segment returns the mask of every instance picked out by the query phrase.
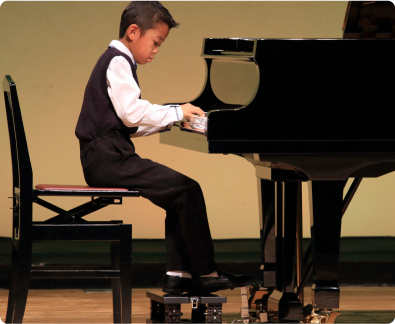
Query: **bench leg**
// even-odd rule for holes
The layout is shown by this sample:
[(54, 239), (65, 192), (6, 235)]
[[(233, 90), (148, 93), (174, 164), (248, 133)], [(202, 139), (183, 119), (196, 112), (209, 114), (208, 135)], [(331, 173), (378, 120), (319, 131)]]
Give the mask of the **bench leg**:
[(122, 311), (122, 323), (131, 323), (132, 317), (132, 311), (131, 280), (132, 252), (131, 242), (132, 230), (131, 225), (120, 225), (121, 234), (120, 251), (120, 255), (121, 289)]
[(151, 299), (150, 302), (151, 302), (150, 313), (150, 319), (156, 321), (164, 321), (165, 317), (165, 305), (161, 303), (155, 301)]
[(212, 303), (214, 304), (207, 304), (207, 322), (210, 323), (222, 323), (222, 304), (216, 304)]
[[(113, 308), (113, 323), (122, 323), (122, 319), (121, 290), (121, 286), (120, 279), (112, 279), (112, 286)], [(111, 241), (111, 263), (112, 269), (120, 269), (120, 245), (118, 241)]]
[(183, 314), (181, 311), (181, 304), (165, 304), (165, 323), (181, 323), (181, 317)]
[(207, 309), (206, 304), (203, 304), (199, 303), (196, 309), (193, 309), (192, 307), (192, 313), (191, 320), (192, 318), (192, 323), (205, 323), (206, 321), (206, 313)]

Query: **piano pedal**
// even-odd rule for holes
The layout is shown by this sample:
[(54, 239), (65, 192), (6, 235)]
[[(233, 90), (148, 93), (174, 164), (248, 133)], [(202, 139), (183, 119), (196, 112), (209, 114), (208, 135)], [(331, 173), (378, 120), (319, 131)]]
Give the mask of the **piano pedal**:
[(245, 286), (247, 287), (240, 287), (241, 291), (241, 300), (242, 306), (240, 309), (240, 314), (239, 312), (237, 316), (231, 323), (231, 324), (238, 323), (242, 323), (246, 324), (250, 322), (250, 317), (248, 303), (248, 294), (247, 296), (248, 288), (250, 287)]
[[(327, 323), (334, 323), (337, 316), (341, 314), (339, 311), (323, 310), (312, 310), (310, 315), (307, 316), (302, 318), (302, 323), (312, 323), (316, 324)], [(304, 309), (308, 307), (311, 307), (311, 305), (307, 305)], [(304, 310), (303, 313), (305, 313)]]

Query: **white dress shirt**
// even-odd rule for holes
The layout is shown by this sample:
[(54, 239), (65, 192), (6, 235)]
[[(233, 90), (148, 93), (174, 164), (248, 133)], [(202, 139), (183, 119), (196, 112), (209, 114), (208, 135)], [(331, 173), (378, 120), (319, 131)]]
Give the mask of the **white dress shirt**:
[[(145, 100), (139, 99), (140, 94), (140, 90), (133, 76), (130, 65), (126, 59), (122, 56), (116, 56), (111, 61), (106, 73), (108, 89), (108, 94), (114, 107), (116, 113), (123, 123), (128, 127), (138, 127), (138, 131), (130, 136), (132, 137), (147, 136), (171, 128), (174, 122), (184, 119), (182, 108), (178, 105), (160, 105), (152, 104)], [(113, 40), (109, 46), (114, 47), (129, 56), (134, 64), (135, 62), (133, 56), (126, 46), (118, 40)]]

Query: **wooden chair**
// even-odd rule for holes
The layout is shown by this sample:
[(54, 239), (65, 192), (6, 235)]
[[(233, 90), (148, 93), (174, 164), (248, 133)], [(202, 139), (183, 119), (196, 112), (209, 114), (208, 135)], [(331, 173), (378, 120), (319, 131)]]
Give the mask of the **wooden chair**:
[[(140, 192), (117, 188), (96, 188), (84, 186), (56, 185), (37, 185), (33, 190), (33, 175), (15, 83), (10, 76), (5, 76), (3, 86), (10, 141), (13, 175), (13, 206), (12, 210), (13, 222), (11, 281), (6, 318), (6, 323), (22, 323), (28, 294), (29, 282), (31, 278), (104, 278), (112, 280), (113, 305), (113, 315), (114, 323), (131, 323), (131, 236), (132, 226), (119, 221), (95, 222), (83, 220), (84, 216), (111, 204), (122, 204), (122, 197), (138, 197)], [(31, 267), (32, 253), (32, 243), (37, 242), (50, 242), (53, 241), (111, 241), (111, 265), (105, 268), (96, 266), (87, 267), (86, 265)], [(91, 201), (67, 211), (43, 200), (41, 196), (82, 196), (91, 197)], [(56, 213), (56, 216), (41, 222), (33, 221), (32, 208), (33, 203), (40, 205)]]

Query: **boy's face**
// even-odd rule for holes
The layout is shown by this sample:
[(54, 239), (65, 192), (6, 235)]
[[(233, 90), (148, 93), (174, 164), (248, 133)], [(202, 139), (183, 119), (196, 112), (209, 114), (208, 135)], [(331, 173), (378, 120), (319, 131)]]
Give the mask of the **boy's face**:
[(151, 63), (154, 58), (154, 55), (159, 52), (159, 47), (165, 40), (169, 33), (169, 29), (168, 25), (160, 21), (154, 28), (148, 29), (144, 35), (141, 35), (141, 31), (138, 27), (135, 31), (135, 34), (133, 34), (132, 42), (130, 44), (130, 49), (133, 56), (137, 64), (146, 64), (147, 62)]

